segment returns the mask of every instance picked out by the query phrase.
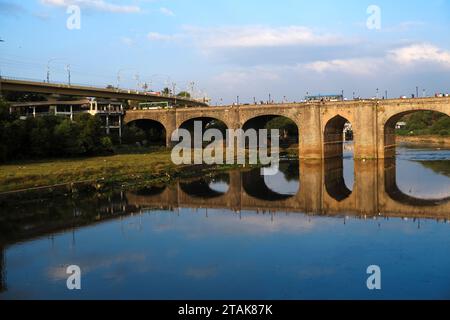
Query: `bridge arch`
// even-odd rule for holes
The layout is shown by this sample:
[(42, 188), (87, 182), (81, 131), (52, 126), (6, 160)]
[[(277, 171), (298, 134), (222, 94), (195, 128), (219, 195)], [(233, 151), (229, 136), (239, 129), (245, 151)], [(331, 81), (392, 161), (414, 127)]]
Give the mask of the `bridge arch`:
[(397, 138), (397, 124), (406, 116), (411, 115), (418, 112), (429, 111), (435, 114), (444, 115), (450, 118), (450, 111), (442, 110), (440, 108), (437, 110), (433, 108), (415, 108), (415, 109), (403, 111), (390, 115), (385, 122), (383, 127), (384, 137), (383, 135), (384, 157), (387, 158), (393, 158), (396, 156)]
[(283, 117), (287, 118), (296, 123), (297, 127), (300, 127), (300, 117), (301, 113), (299, 108), (295, 106), (279, 105), (263, 105), (259, 106), (242, 107), (239, 112), (239, 121), (241, 128), (249, 121), (253, 119), (253, 118), (257, 118), (262, 116)]
[(127, 122), (124, 129), (123, 142), (127, 144), (131, 144), (139, 142), (141, 143), (144, 142), (151, 145), (158, 145), (165, 146), (167, 141), (167, 130), (163, 123), (157, 120), (149, 119), (138, 119)]
[(283, 146), (283, 145), (287, 146), (291, 144), (298, 144), (300, 139), (299, 135), (300, 133), (300, 128), (297, 122), (290, 117), (283, 115), (275, 114), (267, 113), (269, 114), (255, 116), (247, 119), (242, 125), (242, 130), (254, 129), (256, 130), (267, 129), (270, 136), (270, 129), (280, 129), (280, 145)]
[[(229, 127), (225, 122), (217, 118), (206, 116), (204, 117), (196, 117), (190, 118), (181, 123), (178, 127), (180, 129), (185, 129), (190, 132), (192, 137), (191, 141), (194, 146), (194, 139), (202, 139), (203, 135), (207, 129), (215, 129), (219, 130), (222, 134), (223, 140), (225, 143), (226, 135), (226, 131)], [(202, 137), (194, 137), (194, 131), (196, 122), (201, 122), (202, 130)], [(203, 142), (203, 146), (211, 144), (209, 142)]]
[(346, 117), (342, 116), (338, 114), (327, 121), (324, 122), (325, 126), (323, 130), (323, 138), (324, 158), (342, 158), (344, 154), (344, 141), (353, 141), (357, 139), (357, 135), (355, 135), (354, 127), (352, 122)]

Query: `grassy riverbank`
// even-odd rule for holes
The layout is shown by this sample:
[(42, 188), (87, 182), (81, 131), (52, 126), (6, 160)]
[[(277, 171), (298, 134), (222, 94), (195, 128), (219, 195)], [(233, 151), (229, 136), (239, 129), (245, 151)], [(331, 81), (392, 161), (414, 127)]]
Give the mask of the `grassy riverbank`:
[(104, 156), (88, 158), (64, 159), (20, 162), (11, 164), (0, 165), (0, 193), (4, 192), (56, 185), (66, 184), (80, 182), (92, 182), (101, 181), (106, 184), (111, 183), (120, 183), (132, 180), (150, 179), (148, 180), (160, 179), (180, 171), (183, 167), (177, 167), (171, 162), (169, 150), (152, 150), (151, 152), (126, 154), (119, 154), (111, 156)]
[(209, 166), (203, 165), (198, 166), (190, 165), (175, 165), (171, 159), (171, 151), (163, 148), (156, 149), (140, 148), (117, 149), (115, 155), (84, 158), (41, 160), (37, 161), (24, 161), (0, 165), (0, 195), (7, 193), (19, 191), (28, 191), (36, 189), (47, 189), (72, 185), (85, 185), (97, 187), (133, 185), (138, 184), (153, 184), (166, 183), (177, 177), (187, 177), (200, 176), (213, 171), (230, 169), (237, 167), (232, 165)]

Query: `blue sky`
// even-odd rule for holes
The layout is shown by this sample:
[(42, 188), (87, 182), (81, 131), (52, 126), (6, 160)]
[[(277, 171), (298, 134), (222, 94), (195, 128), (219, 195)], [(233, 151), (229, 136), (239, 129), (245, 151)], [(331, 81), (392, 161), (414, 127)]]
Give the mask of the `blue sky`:
[[(0, 42), (0, 67), (3, 75), (43, 80), (46, 76), (48, 60), (55, 58), (50, 64), (52, 80), (63, 81), (67, 79), (66, 65), (71, 64), (72, 82), (99, 85), (116, 84), (119, 73), (121, 86), (132, 88), (143, 82), (151, 83), (154, 90), (158, 90), (169, 83), (175, 82), (179, 90), (185, 90), (193, 80), (197, 96), (206, 92), (213, 99), (213, 103), (233, 102), (239, 94), (240, 101), (267, 100), (269, 92), (275, 100), (299, 101), (307, 93), (332, 93), (344, 90), (347, 96), (374, 96), (377, 88), (384, 93), (387, 89), (389, 97), (413, 94), (416, 86), (426, 89), (428, 94), (450, 91), (450, 0), (406, 1), (362, 0), (332, 1), (202, 0), (0, 0), (0, 38), (6, 42)], [(69, 30), (65, 24), (69, 16), (66, 12), (69, 5), (78, 5), (81, 10), (81, 29)], [(366, 22), (370, 16), (366, 11), (371, 4), (380, 7), (381, 29), (369, 29)]]

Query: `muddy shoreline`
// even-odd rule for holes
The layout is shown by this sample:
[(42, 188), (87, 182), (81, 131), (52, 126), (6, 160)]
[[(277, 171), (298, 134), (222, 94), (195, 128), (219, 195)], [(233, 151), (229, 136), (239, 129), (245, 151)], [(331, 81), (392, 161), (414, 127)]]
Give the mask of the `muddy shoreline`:
[(419, 145), (430, 145), (438, 147), (450, 147), (450, 137), (446, 136), (397, 136), (397, 143), (401, 143)]

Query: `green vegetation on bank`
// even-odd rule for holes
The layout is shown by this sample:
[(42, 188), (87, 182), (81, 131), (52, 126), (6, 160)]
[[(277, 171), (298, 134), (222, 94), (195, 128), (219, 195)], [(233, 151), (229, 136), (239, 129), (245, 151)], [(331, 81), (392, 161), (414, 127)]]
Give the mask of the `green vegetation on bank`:
[(405, 136), (416, 136), (431, 135), (450, 136), (450, 117), (446, 116), (446, 115), (430, 111), (420, 111), (404, 117), (403, 120), (407, 125), (403, 128), (397, 130), (397, 134)]
[(10, 115), (7, 104), (0, 102), (0, 162), (28, 159), (54, 158), (97, 155), (111, 152), (113, 144), (111, 138), (106, 135), (99, 118), (86, 114), (79, 115), (72, 121), (68, 118), (52, 116), (22, 119), (15, 115)]
[[(105, 155), (113, 153), (114, 146), (119, 144), (118, 137), (108, 136), (102, 126), (100, 118), (89, 114), (76, 115), (73, 120), (63, 117), (51, 116), (22, 119), (18, 116), (9, 113), (9, 106), (4, 102), (0, 100), (0, 162), (7, 162), (30, 159), (50, 159)], [(146, 133), (137, 127), (131, 126), (124, 129), (123, 140), (124, 144), (133, 144), (146, 140)]]
[(146, 149), (147, 153), (129, 154), (119, 154), (115, 155), (73, 159), (57, 159), (34, 162), (25, 162), (3, 165), (0, 166), (0, 192), (5, 192), (9, 191), (79, 182), (82, 181), (91, 182), (101, 181), (106, 184), (119, 184), (144, 180), (150, 181), (167, 177), (181, 171), (183, 167), (177, 167), (172, 163), (169, 150), (152, 150)]

